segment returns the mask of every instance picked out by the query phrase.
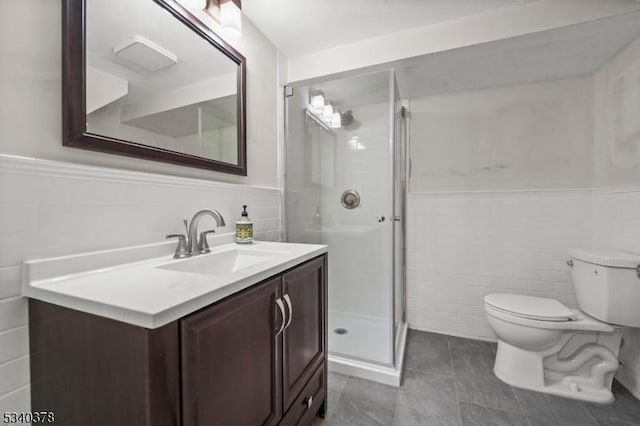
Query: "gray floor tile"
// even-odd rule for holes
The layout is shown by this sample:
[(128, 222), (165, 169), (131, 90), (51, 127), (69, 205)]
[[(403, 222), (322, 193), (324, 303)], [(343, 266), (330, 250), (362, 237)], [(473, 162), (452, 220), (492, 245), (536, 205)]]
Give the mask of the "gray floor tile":
[(640, 401), (630, 394), (629, 391), (616, 381), (613, 382), (612, 390), (616, 399), (614, 403), (610, 405), (601, 405), (585, 403), (585, 407), (601, 426), (640, 426)]
[(498, 379), (493, 372), (494, 355), (489, 353), (469, 351), (456, 348), (451, 348), (455, 377), (455, 382), (459, 400), (501, 410), (516, 412), (522, 412), (511, 387)]
[(440, 376), (409, 370), (405, 370), (403, 384), (399, 390), (395, 413), (394, 426), (418, 426), (429, 425), (438, 426), (442, 425), (455, 426), (460, 426), (460, 417), (453, 379)]
[(458, 337), (454, 336), (448, 336), (448, 341), (450, 348), (456, 348), (474, 351), (484, 352), (491, 353), (495, 353), (495, 344), (491, 342)]
[(597, 426), (595, 421), (581, 402), (565, 398), (561, 398), (543, 393), (514, 388), (515, 395), (521, 407), (531, 426), (547, 426), (551, 425), (574, 426)]
[(369, 381), (351, 377), (347, 380), (335, 410), (328, 420), (329, 425), (352, 426), (363, 425), (363, 426), (386, 425), (392, 425), (395, 409), (398, 389), (396, 388)]
[(327, 405), (327, 413), (325, 417), (328, 419), (336, 410), (337, 405), (339, 400), (341, 396), (346, 383), (349, 377), (338, 373), (330, 372), (328, 374), (328, 381), (327, 385), (328, 390)]
[[(460, 407), (462, 422), (462, 426), (527, 426), (528, 424), (525, 418), (522, 414), (489, 408), (469, 403), (461, 402)], [(549, 424), (546, 426), (560, 426), (555, 424)]]
[(495, 344), (436, 334), (409, 330), (403, 385), (399, 389), (364, 380), (329, 372), (329, 410), (326, 421), (316, 420), (315, 426), (388, 425), (402, 426), (425, 425), (445, 425), (566, 426), (640, 426), (640, 402), (618, 383), (614, 382), (613, 391), (617, 399), (613, 405), (605, 406), (580, 402), (511, 387), (495, 377), (493, 370)]
[(405, 368), (422, 372), (442, 375), (449, 377), (453, 377), (453, 371), (451, 361), (447, 336), (439, 334), (425, 332), (413, 330), (409, 330), (405, 360)]

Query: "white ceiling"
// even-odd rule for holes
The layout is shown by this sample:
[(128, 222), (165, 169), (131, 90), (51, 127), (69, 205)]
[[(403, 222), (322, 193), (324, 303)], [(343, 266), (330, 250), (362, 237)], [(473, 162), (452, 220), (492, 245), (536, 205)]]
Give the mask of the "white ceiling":
[(242, 4), (244, 13), (287, 56), (292, 57), (307, 54), (327, 48), (454, 19), (495, 9), (517, 5), (538, 0), (268, 0), (244, 0)]
[(640, 37), (640, 11), (571, 26), (443, 52), (425, 56), (418, 61), (408, 61), (394, 67), (401, 97), (412, 98), (506, 85), (552, 80), (580, 76), (592, 75), (618, 52)]
[[(454, 92), (591, 75), (621, 50), (640, 37), (640, 11), (586, 23), (502, 40), (433, 54), (396, 63), (387, 67), (395, 70), (397, 84), (401, 99), (412, 99)], [(389, 101), (390, 92), (389, 76), (388, 71), (314, 83), (310, 90), (323, 90), (329, 99), (344, 109), (351, 106)]]

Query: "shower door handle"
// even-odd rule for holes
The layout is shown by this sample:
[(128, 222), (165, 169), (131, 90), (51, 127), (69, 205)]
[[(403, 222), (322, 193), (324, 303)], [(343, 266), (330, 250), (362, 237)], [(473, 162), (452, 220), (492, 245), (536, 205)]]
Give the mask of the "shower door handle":
[(384, 222), (385, 220), (385, 216), (378, 216), (377, 219), (378, 222)]

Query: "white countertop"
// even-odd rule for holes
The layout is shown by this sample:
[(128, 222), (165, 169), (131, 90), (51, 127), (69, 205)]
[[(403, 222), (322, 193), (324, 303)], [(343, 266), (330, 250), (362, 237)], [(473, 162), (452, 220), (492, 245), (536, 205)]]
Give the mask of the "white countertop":
[(143, 257), (174, 249), (175, 244), (162, 243), (136, 247), (25, 262), (24, 269), (23, 295), (35, 299), (151, 329), (160, 327), (301, 263), (327, 252), (327, 246), (319, 245), (267, 242), (256, 242), (249, 245), (226, 244), (212, 247), (212, 253), (196, 256), (201, 259), (226, 251), (240, 248), (244, 251), (271, 252), (270, 259), (231, 273), (220, 275), (210, 275), (172, 270), (161, 268), (180, 262), (185, 262), (197, 257), (176, 260), (169, 254), (148, 258)]

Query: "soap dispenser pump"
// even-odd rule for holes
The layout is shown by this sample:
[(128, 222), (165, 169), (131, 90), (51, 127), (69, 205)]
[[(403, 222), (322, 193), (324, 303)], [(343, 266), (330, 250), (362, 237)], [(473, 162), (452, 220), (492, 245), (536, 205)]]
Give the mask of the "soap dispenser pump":
[(236, 242), (240, 244), (247, 244), (253, 242), (253, 222), (249, 219), (247, 210), (247, 205), (243, 205), (243, 211), (240, 218), (236, 222)]

